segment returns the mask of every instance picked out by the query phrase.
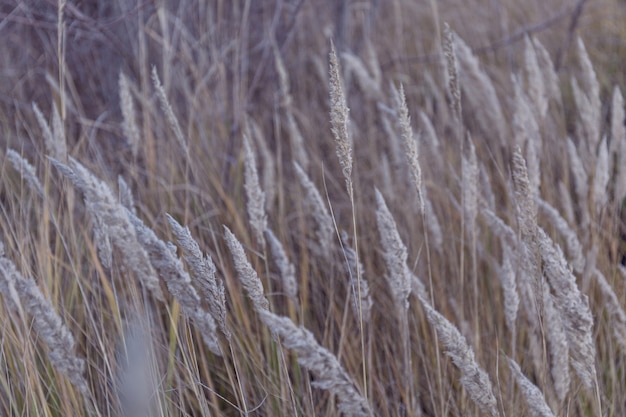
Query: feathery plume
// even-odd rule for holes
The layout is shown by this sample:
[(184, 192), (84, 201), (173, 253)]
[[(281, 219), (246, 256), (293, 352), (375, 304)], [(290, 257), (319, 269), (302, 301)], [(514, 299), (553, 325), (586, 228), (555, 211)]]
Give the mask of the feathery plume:
[(407, 261), (408, 255), (407, 250), (398, 232), (396, 224), (387, 206), (381, 193), (376, 189), (377, 212), (376, 213), (378, 229), (381, 237), (381, 245), (383, 249), (383, 257), (388, 270), (387, 277), (395, 304), (401, 317), (405, 315), (409, 305), (408, 298), (411, 292), (411, 273), (407, 265)]
[(455, 35), (451, 30), (447, 22), (444, 22), (444, 40), (443, 49), (446, 62), (448, 82), (448, 90), (452, 105), (453, 113), (457, 120), (461, 121), (461, 92), (459, 80), (459, 75), (455, 45)]
[(483, 413), (491, 417), (501, 416), (497, 408), (497, 401), (494, 394), (491, 382), (486, 372), (477, 363), (472, 349), (468, 344), (465, 338), (454, 325), (432, 307), (428, 301), (424, 298), (420, 296), (420, 301), (426, 313), (428, 321), (435, 329), (439, 338), (447, 349), (446, 353), (461, 372), (462, 375), (460, 381), (467, 391), (470, 397)]
[(513, 178), (513, 182), (517, 206), (517, 214), (522, 237), (525, 241), (529, 242), (533, 241), (536, 234), (537, 224), (537, 214), (536, 205), (532, 196), (525, 161), (521, 153), (519, 146), (516, 146), (513, 155), (512, 170)]
[(294, 167), (299, 180), (305, 192), (306, 196), (305, 201), (309, 208), (308, 212), (311, 213), (316, 224), (316, 229), (317, 243), (322, 252), (329, 254), (332, 247), (333, 237), (335, 228), (333, 220), (329, 213), (322, 197), (312, 181), (298, 163), (294, 161)]
[(48, 357), (51, 363), (55, 368), (68, 377), (71, 383), (85, 395), (90, 395), (88, 384), (84, 377), (85, 361), (74, 354), (75, 340), (54, 308), (50, 300), (46, 298), (32, 278), (24, 278), (12, 262), (4, 256), (3, 246), (0, 258), (0, 290), (7, 299), (18, 308), (22, 306), (32, 317), (32, 323), (36, 332), (49, 348)]
[[(51, 161), (61, 173), (65, 176), (83, 193), (86, 206), (94, 221), (96, 226), (95, 232), (100, 234), (95, 242), (108, 258), (110, 242), (118, 248), (125, 264), (130, 268), (145, 287), (150, 290), (155, 297), (160, 300), (164, 299), (157, 276), (146, 252), (139, 244), (126, 210), (115, 197), (108, 185), (99, 179), (95, 175), (71, 157), (68, 166), (54, 160)], [(104, 263), (109, 262), (106, 257)]]
[(561, 91), (558, 76), (554, 68), (554, 65), (549, 53), (538, 39), (534, 38), (532, 42), (534, 46), (539, 67), (543, 70), (542, 75), (544, 80), (545, 92), (549, 98), (555, 100), (558, 104), (562, 104)]
[(33, 191), (35, 191), (39, 196), (44, 197), (45, 195), (44, 189), (37, 176), (35, 168), (31, 165), (29, 161), (22, 157), (19, 153), (12, 149), (8, 149), (6, 152), (6, 156), (13, 166), (15, 170), (19, 172)]
[(168, 123), (170, 126), (179, 145), (186, 155), (189, 156), (189, 149), (184, 135), (177, 118), (175, 115), (167, 97), (166, 92), (159, 78), (156, 67), (152, 66), (152, 81), (155, 89), (156, 89), (161, 108), (165, 115)]
[(52, 132), (53, 136), (52, 149), (48, 149), (48, 152), (56, 159), (63, 161), (67, 160), (67, 150), (65, 132), (64, 124), (62, 120), (58, 109), (56, 103), (53, 102), (52, 109)]
[(335, 139), (336, 146), (336, 150), (345, 180), (348, 193), (352, 196), (352, 142), (349, 133), (349, 111), (344, 93), (344, 91), (339, 64), (334, 45), (335, 44), (331, 44), (329, 75), (330, 91), (330, 105), (331, 129)]
[(265, 243), (264, 232), (267, 227), (267, 217), (265, 211), (265, 193), (261, 190), (254, 153), (248, 139), (244, 134), (243, 140), (244, 150), (244, 186), (247, 198), (247, 209), (250, 225), (254, 233), (257, 243), (261, 248), (265, 247)]
[(579, 59), (582, 70), (582, 82), (585, 89), (583, 93), (586, 99), (585, 101), (579, 103), (579, 97), (575, 94), (576, 103), (578, 107), (580, 115), (583, 120), (585, 132), (588, 134), (586, 140), (590, 151), (594, 152), (600, 139), (600, 126), (602, 118), (601, 112), (602, 108), (600, 97), (600, 88), (598, 80), (592, 64), (582, 40), (578, 37), (577, 43)]
[(576, 146), (572, 140), (568, 136), (567, 143), (568, 148), (567, 148), (571, 170), (573, 175), (576, 194), (582, 209), (583, 216), (588, 217), (587, 201), (588, 195), (588, 176), (578, 152)]
[(538, 227), (538, 241), (544, 268), (544, 272), (554, 293), (556, 308), (559, 312), (566, 331), (573, 366), (582, 381), (588, 388), (592, 388), (596, 379), (595, 358), (595, 347), (593, 341), (593, 318), (590, 310), (587, 296), (581, 293), (577, 286), (575, 277), (569, 269), (560, 247), (553, 242), (542, 229)]
[(571, 380), (569, 365), (569, 348), (566, 331), (559, 312), (556, 308), (554, 299), (544, 278), (542, 276), (542, 289), (544, 321), (545, 332), (548, 343), (548, 348), (550, 356), (550, 373), (552, 377), (554, 387), (561, 404), (565, 400), (570, 388)]
[(299, 364), (313, 373), (316, 378), (314, 386), (328, 391), (337, 397), (339, 412), (349, 417), (369, 417), (374, 416), (366, 400), (359, 392), (354, 382), (340, 364), (336, 356), (319, 344), (312, 333), (304, 328), (296, 326), (289, 318), (278, 316), (267, 310), (260, 310), (259, 314), (262, 320), (274, 334), (279, 336), (283, 345), (295, 353)]
[(469, 145), (467, 152), (468, 156), (462, 155), (462, 195), (463, 213), (465, 222), (465, 226), (470, 236), (474, 236), (475, 230), (475, 224), (478, 212), (478, 180), (479, 172), (477, 159), (474, 144), (468, 136), (467, 144)]
[[(369, 322), (371, 315), (371, 311), (373, 304), (370, 294), (368, 282), (362, 275), (363, 265), (359, 264), (357, 269), (357, 258), (356, 253), (350, 245), (347, 232), (342, 230), (341, 235), (344, 253), (347, 260), (346, 269), (350, 278), (350, 286), (352, 293), (352, 307), (356, 317), (362, 318), (363, 322)], [(357, 276), (357, 271), (361, 272), (361, 276)]]
[(610, 179), (609, 164), (609, 155), (606, 136), (604, 137), (601, 142), (598, 149), (598, 153), (596, 161), (595, 173), (593, 183), (593, 200), (595, 207), (596, 215), (599, 215), (601, 211), (606, 205), (608, 198), (608, 194), (607, 187)]
[(261, 281), (256, 272), (248, 260), (242, 245), (228, 227), (224, 226), (225, 239), (231, 253), (236, 271), (240, 282), (246, 291), (257, 312), (265, 311), (269, 311), (269, 303), (264, 294), (264, 290)]
[(121, 175), (119, 175), (118, 178), (119, 200), (122, 205), (133, 214), (136, 215), (136, 210), (134, 200), (131, 189)]
[(525, 46), (524, 54), (529, 96), (534, 105), (533, 107), (536, 112), (536, 116), (541, 120), (545, 117), (548, 107), (548, 100), (546, 90), (544, 77), (539, 65), (539, 58), (532, 42), (528, 36), (525, 36), (524, 40)]
[(360, 87), (369, 98), (381, 100), (383, 96), (381, 86), (382, 78), (377, 58), (370, 41), (366, 41), (367, 54), (369, 55), (369, 65), (374, 67), (368, 69), (363, 61), (357, 56), (351, 53), (347, 52), (342, 53), (341, 56), (348, 72), (356, 75), (356, 79)]
[(120, 70), (119, 79), (119, 85), (120, 107), (122, 112), (123, 120), (122, 126), (128, 143), (130, 147), (133, 158), (136, 158), (139, 150), (140, 136), (136, 121), (136, 114), (128, 79), (124, 73)]
[(53, 125), (52, 130), (36, 103), (33, 103), (32, 106), (39, 125), (42, 131), (47, 152), (54, 158), (60, 161), (65, 161), (67, 156), (67, 152), (65, 139), (63, 131), (63, 127), (58, 110), (55, 104), (53, 104)]
[(270, 228), (266, 229), (266, 234), (272, 255), (279, 270), (283, 288), (288, 298), (296, 305), (298, 305), (298, 286), (296, 278), (296, 270), (294, 265), (290, 261), (282, 244), (272, 231)]
[(609, 172), (613, 173), (615, 170), (615, 181), (614, 192), (615, 200), (619, 205), (626, 196), (626, 130), (624, 124), (625, 118), (624, 105), (624, 101), (619, 87), (616, 86), (613, 93), (611, 111), (611, 140), (610, 153), (611, 155), (610, 162), (615, 161), (617, 169), (611, 168)]
[(226, 316), (227, 312), (226, 308), (225, 291), (223, 282), (216, 277), (216, 268), (211, 257), (203, 254), (197, 242), (192, 236), (188, 227), (184, 227), (168, 214), (165, 215), (177, 240), (178, 245), (183, 249), (183, 256), (189, 268), (190, 274), (208, 305), (209, 311), (228, 341), (232, 337), (226, 323)]
[(549, 219), (558, 232), (565, 239), (567, 251), (569, 255), (570, 261), (574, 269), (578, 273), (582, 273), (585, 266), (585, 259), (582, 246), (575, 231), (570, 227), (568, 223), (560, 214), (557, 210), (548, 203), (541, 199), (537, 199), (536, 202), (544, 214), (546, 214)]
[(424, 201), (422, 185), (422, 175), (419, 163), (417, 142), (413, 134), (409, 113), (403, 86), (400, 84), (400, 90), (395, 96), (396, 101), (395, 106), (402, 138), (410, 170), (412, 181), (416, 188), (418, 197), (418, 201), (420, 213), (425, 213)]
[(147, 253), (156, 271), (166, 283), (170, 293), (174, 296), (181, 306), (183, 313), (192, 320), (199, 331), (207, 347), (217, 356), (222, 355), (218, 340), (216, 323), (211, 314), (207, 313), (201, 305), (201, 299), (196, 290), (192, 285), (190, 276), (184, 269), (181, 261), (176, 255), (175, 250), (157, 237), (155, 233), (149, 228), (137, 217), (128, 212), (129, 218), (135, 230), (137, 238)]
[(502, 239), (502, 263), (498, 274), (502, 287), (504, 303), (505, 322), (511, 334), (515, 334), (516, 325), (516, 321), (520, 300), (517, 292), (516, 275), (514, 263), (514, 253), (512, 247), (505, 243), (504, 239)]
[(617, 296), (605, 277), (598, 269), (594, 269), (594, 275), (599, 285), (605, 301), (605, 305), (610, 316), (613, 322), (611, 325), (616, 340), (623, 351), (626, 352), (626, 314), (623, 309)]
[(482, 131), (486, 134), (492, 133), (495, 139), (502, 143), (507, 135), (507, 130), (505, 124), (505, 118), (502, 112), (502, 108), (494, 87), (489, 77), (481, 67), (479, 61), (468, 46), (463, 41), (460, 37), (455, 37), (455, 51), (460, 65), (460, 75), (465, 97), (472, 111), (475, 112), (477, 121)]
[(554, 417), (554, 415), (547, 404), (543, 395), (537, 386), (532, 383), (521, 371), (520, 366), (512, 359), (508, 358), (509, 367), (515, 378), (520, 388), (527, 403), (532, 416), (535, 417)]

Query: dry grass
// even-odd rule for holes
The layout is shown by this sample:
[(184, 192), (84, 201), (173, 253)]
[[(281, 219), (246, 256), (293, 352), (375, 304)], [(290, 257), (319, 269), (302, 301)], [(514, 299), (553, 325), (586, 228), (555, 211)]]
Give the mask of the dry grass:
[(407, 1), (208, 1), (184, 10), (173, 3), (8, 1), (0, 5), (0, 124), (0, 232), (0, 416), (330, 416), (626, 416), (626, 288), (625, 197), (626, 141), (623, 68), (626, 7), (615, 0), (580, 2), (580, 9), (563, 0), (516, 2), (430, 2), (430, 9)]

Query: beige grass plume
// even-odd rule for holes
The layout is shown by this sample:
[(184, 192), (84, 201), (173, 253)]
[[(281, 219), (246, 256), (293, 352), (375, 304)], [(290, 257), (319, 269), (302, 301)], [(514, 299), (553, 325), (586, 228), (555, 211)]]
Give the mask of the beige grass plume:
[(555, 306), (559, 312), (566, 331), (573, 367), (585, 386), (592, 388), (596, 380), (595, 357), (596, 353), (593, 341), (593, 318), (590, 310), (587, 296), (581, 293), (576, 283), (576, 279), (569, 269), (561, 249), (554, 243), (542, 229), (538, 227), (538, 240), (543, 263), (544, 273), (548, 280), (553, 291), (555, 299)]
[(418, 202), (420, 213), (425, 213), (425, 206), (422, 186), (422, 174), (419, 160), (418, 145), (413, 133), (410, 117), (403, 86), (400, 84), (400, 88), (395, 97), (395, 107), (398, 119), (398, 123), (400, 130), (410, 170), (411, 178), (413, 183), (416, 188), (418, 197)]
[(44, 197), (45, 195), (44, 189), (36, 174), (35, 168), (32, 164), (13, 149), (8, 149), (6, 152), (6, 157), (11, 163), (16, 171), (24, 178), (31, 189), (37, 193), (40, 197)]
[(84, 194), (84, 198), (87, 209), (99, 226), (100, 235), (96, 244), (100, 245), (106, 244), (109, 238), (113, 245), (117, 247), (125, 265), (134, 272), (137, 278), (158, 300), (163, 300), (163, 296), (158, 279), (145, 250), (139, 244), (133, 227), (128, 216), (128, 211), (120, 204), (107, 184), (102, 181), (71, 157), (68, 166), (56, 161), (52, 161), (59, 171), (65, 176)]
[(197, 287), (200, 291), (209, 308), (210, 313), (228, 340), (232, 337), (226, 323), (226, 316), (227, 312), (226, 308), (225, 291), (223, 281), (216, 277), (216, 267), (211, 257), (202, 253), (198, 244), (191, 234), (188, 227), (184, 227), (177, 222), (173, 217), (168, 214), (166, 216), (176, 238), (178, 245), (183, 249), (183, 256), (188, 266), (191, 276)]
[[(342, 230), (341, 236), (344, 254), (347, 260), (346, 269), (350, 277), (350, 286), (352, 294), (352, 307), (356, 317), (362, 318), (363, 322), (369, 322), (373, 305), (368, 282), (363, 276), (363, 272), (364, 268), (362, 264), (357, 266), (358, 259), (355, 250), (350, 246), (347, 232)], [(360, 277), (356, 276), (358, 272), (362, 275)]]
[(130, 147), (133, 158), (137, 158), (140, 141), (140, 134), (137, 125), (135, 108), (128, 79), (124, 73), (120, 70), (119, 79), (119, 85), (120, 107), (122, 112), (123, 120), (122, 126), (128, 143)]
[(512, 359), (508, 358), (509, 367), (518, 384), (527, 403), (532, 417), (555, 417), (547, 404), (543, 395), (537, 386), (532, 383), (522, 372), (518, 364)]
[(396, 307), (401, 317), (405, 315), (409, 305), (408, 298), (411, 292), (411, 273), (407, 266), (408, 252), (400, 236), (395, 222), (387, 206), (381, 193), (376, 189), (377, 210), (376, 215), (378, 228), (381, 239), (381, 246), (383, 250), (383, 256), (388, 271), (387, 278)]
[(248, 260), (242, 245), (228, 227), (224, 226), (225, 235), (225, 239), (231, 253), (237, 275), (248, 296), (252, 302), (254, 307), (257, 312), (269, 310), (269, 303), (264, 294), (264, 290), (261, 281), (256, 272)]
[(316, 231), (317, 243), (320, 251), (329, 256), (332, 246), (335, 229), (333, 219), (330, 214), (323, 198), (315, 186), (306, 173), (298, 163), (294, 161), (294, 167), (298, 178), (305, 192), (305, 202), (308, 207), (308, 212), (311, 213), (316, 224)]
[(87, 396), (91, 396), (88, 384), (84, 376), (85, 366), (85, 361), (74, 354), (75, 341), (72, 335), (65, 325), (52, 304), (43, 294), (35, 281), (31, 278), (24, 278), (12, 262), (4, 256), (4, 248), (0, 242), (0, 290), (5, 298), (10, 300), (14, 307), (22, 307), (32, 318), (32, 325), (36, 333), (45, 343), (49, 349), (48, 356), (51, 363), (55, 368), (68, 377), (71, 383), (82, 393)]
[(262, 248), (265, 247), (265, 243), (264, 232), (267, 227), (267, 217), (265, 211), (265, 194), (262, 190), (260, 184), (256, 165), (255, 156), (248, 138), (244, 135), (243, 139), (244, 151), (244, 184), (247, 200), (247, 211), (249, 218), (249, 222), (252, 229), (258, 245)]
[(198, 293), (191, 283), (190, 275), (184, 270), (182, 263), (172, 248), (156, 236), (154, 232), (149, 228), (137, 216), (127, 213), (134, 228), (139, 241), (148, 254), (151, 262), (159, 276), (165, 281), (170, 292), (174, 296), (181, 306), (183, 313), (190, 318), (198, 329), (207, 347), (216, 355), (221, 356), (222, 352), (218, 340), (216, 323), (211, 314), (205, 311), (202, 305), (202, 301)]
[(279, 316), (267, 310), (260, 310), (259, 314), (262, 320), (274, 334), (279, 336), (283, 345), (288, 349), (294, 352), (300, 365), (307, 369), (315, 375), (316, 379), (312, 384), (318, 388), (326, 390), (335, 395), (338, 401), (338, 408), (342, 415), (352, 417), (372, 417), (373, 413), (366, 399), (361, 395), (354, 382), (338, 361), (337, 357), (325, 348), (319, 345), (312, 333), (304, 328), (296, 326), (289, 318)]
[(330, 105), (331, 129), (335, 139), (336, 147), (336, 151), (346, 183), (348, 193), (352, 196), (352, 141), (349, 132), (349, 111), (344, 93), (344, 89), (339, 64), (334, 45), (331, 43), (329, 74), (330, 92)]
[(179, 145), (184, 152), (186, 156), (189, 156), (189, 150), (188, 145), (177, 117), (176, 117), (168, 99), (166, 92), (159, 78), (156, 67), (152, 67), (152, 81), (157, 93), (161, 108), (165, 115), (168, 123), (174, 134), (174, 136)]
[(280, 272), (280, 276), (283, 288), (287, 296), (295, 305), (299, 305), (298, 298), (298, 286), (296, 278), (296, 269), (289, 259), (281, 242), (270, 229), (266, 229), (266, 236), (269, 243), (271, 253)]
[(461, 372), (460, 382), (463, 385), (472, 401), (478, 406), (482, 413), (491, 417), (495, 417), (500, 416), (497, 406), (497, 401), (493, 391), (492, 385), (488, 375), (479, 365), (476, 361), (473, 350), (468, 344), (465, 338), (454, 325), (432, 307), (429, 302), (424, 297), (419, 297), (421, 303), (427, 315), (427, 319), (435, 329), (439, 338), (446, 348), (446, 353)]

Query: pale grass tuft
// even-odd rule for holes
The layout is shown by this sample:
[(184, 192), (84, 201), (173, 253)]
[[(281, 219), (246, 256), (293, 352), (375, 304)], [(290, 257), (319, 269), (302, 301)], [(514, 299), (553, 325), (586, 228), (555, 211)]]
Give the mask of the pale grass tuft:
[(469, 47), (465, 44), (461, 38), (455, 37), (455, 47), (456, 55), (460, 65), (460, 76), (463, 92), (471, 111), (475, 113), (476, 120), (484, 134), (492, 134), (494, 139), (503, 143), (508, 131), (505, 125), (505, 118), (502, 112), (502, 107), (490, 78), (481, 67), (480, 63)]
[(419, 162), (419, 156), (417, 142), (414, 136), (403, 86), (401, 85), (397, 94), (395, 94), (395, 107), (402, 138), (410, 170), (412, 182), (416, 188), (418, 197), (418, 205), (421, 214), (425, 212), (422, 179), (422, 174)]
[(599, 215), (606, 205), (608, 198), (608, 191), (607, 189), (610, 178), (609, 165), (609, 155), (607, 141), (606, 137), (604, 137), (601, 142), (598, 148), (598, 153), (596, 161), (595, 175), (593, 181), (593, 200), (596, 215)]
[(66, 142), (63, 125), (57, 108), (55, 103), (53, 103), (53, 117), (52, 130), (36, 103), (33, 103), (32, 106), (39, 125), (42, 131), (47, 152), (52, 157), (60, 161), (65, 162), (67, 158), (67, 151)]
[(526, 242), (531, 242), (535, 240), (537, 225), (537, 211), (536, 204), (532, 195), (531, 186), (528, 176), (526, 164), (519, 147), (516, 147), (513, 154), (512, 171), (514, 189), (516, 201), (518, 221), (522, 237)]
[(538, 39), (534, 38), (532, 41), (537, 55), (538, 66), (542, 69), (542, 74), (546, 93), (549, 98), (555, 100), (558, 104), (562, 103), (560, 84), (557, 73), (554, 68), (554, 65), (549, 53)]
[(471, 237), (475, 237), (475, 230), (476, 220), (478, 213), (478, 191), (479, 171), (475, 148), (473, 143), (469, 137), (466, 143), (467, 147), (467, 155), (462, 155), (462, 197), (463, 213), (466, 230)]
[(31, 189), (41, 197), (45, 196), (44, 189), (37, 176), (35, 168), (29, 161), (22, 157), (19, 153), (12, 149), (8, 149), (6, 152), (6, 157), (11, 163), (16, 171), (24, 178)]
[(443, 234), (440, 223), (438, 219), (434, 208), (426, 192), (424, 192), (425, 213), (426, 223), (430, 234), (429, 237), (430, 241), (433, 245), (435, 250), (439, 253), (442, 254), (444, 250), (444, 241)]
[(604, 275), (597, 269), (595, 269), (593, 275), (598, 283), (604, 299), (606, 308), (612, 320), (611, 327), (613, 331), (615, 339), (623, 352), (626, 352), (626, 314), (624, 311), (616, 294)]
[[(368, 281), (362, 275), (364, 268), (362, 264), (357, 259), (357, 255), (354, 249), (350, 246), (347, 232), (342, 230), (341, 235), (344, 255), (346, 259), (346, 269), (349, 275), (350, 286), (352, 295), (351, 299), (352, 301), (351, 305), (356, 316), (364, 322), (369, 322), (371, 315), (371, 311), (373, 303), (370, 293)], [(358, 277), (357, 273), (361, 274)]]
[(133, 158), (137, 158), (140, 141), (140, 135), (136, 120), (136, 114), (128, 79), (124, 73), (120, 70), (119, 79), (119, 85), (120, 107), (122, 112), (123, 120), (122, 126), (128, 143), (130, 147)]
[(265, 196), (264, 200), (266, 212), (270, 211), (273, 206), (278, 182), (276, 178), (276, 163), (274, 157), (261, 128), (254, 120), (246, 117), (244, 135), (251, 139), (256, 146), (263, 161), (262, 180), (262, 189)]
[(554, 415), (547, 404), (543, 395), (539, 388), (530, 381), (521, 371), (520, 366), (512, 359), (508, 358), (509, 368), (513, 374), (520, 388), (528, 406), (532, 417), (554, 417)]
[(383, 256), (387, 269), (387, 277), (395, 305), (401, 317), (405, 315), (409, 305), (408, 298), (411, 292), (412, 283), (411, 273), (407, 265), (408, 254), (405, 246), (401, 239), (395, 222), (387, 206), (381, 193), (376, 188), (377, 213), (376, 211), (377, 224), (381, 239), (381, 246), (383, 250)]
[(538, 198), (536, 201), (539, 207), (548, 218), (559, 233), (565, 238), (567, 251), (572, 265), (574, 269), (577, 273), (582, 273), (585, 266), (585, 259), (582, 246), (575, 231), (570, 227), (568, 223), (560, 214), (557, 210), (548, 203)]
[(331, 43), (329, 78), (330, 88), (330, 105), (331, 129), (335, 139), (336, 146), (336, 150), (345, 180), (348, 193), (352, 196), (352, 141), (349, 132), (349, 111), (344, 93), (344, 89), (339, 64), (334, 45)]
[(542, 284), (544, 324), (550, 357), (550, 373), (552, 377), (554, 389), (560, 402), (564, 402), (568, 394), (571, 382), (571, 378), (569, 364), (569, 348), (566, 331), (559, 312), (555, 306), (555, 301), (544, 278), (542, 278)]
[(190, 318), (198, 329), (206, 345), (213, 354), (221, 357), (222, 353), (218, 340), (216, 323), (212, 316), (203, 309), (200, 296), (192, 285), (190, 276), (184, 269), (182, 263), (175, 253), (175, 249), (158, 238), (153, 231), (149, 228), (137, 217), (129, 213), (127, 213), (134, 228), (139, 241), (149, 255), (152, 264), (159, 275), (166, 283), (169, 290), (181, 306), (183, 313)]
[(249, 218), (249, 222), (257, 242), (260, 248), (265, 247), (265, 243), (264, 232), (267, 227), (267, 216), (265, 212), (265, 194), (262, 190), (259, 181), (254, 152), (253, 151), (248, 138), (244, 135), (243, 139), (244, 151), (244, 184), (247, 200), (247, 211)]
[(299, 364), (313, 373), (316, 378), (312, 385), (318, 388), (326, 390), (335, 395), (338, 401), (338, 408), (341, 414), (348, 417), (372, 417), (373, 413), (367, 401), (360, 393), (354, 382), (338, 361), (337, 357), (324, 347), (320, 346), (311, 332), (302, 327), (298, 327), (288, 318), (276, 315), (267, 310), (260, 310), (259, 314), (262, 320), (274, 334), (279, 336), (283, 345), (295, 353)]
[[(589, 216), (587, 205), (587, 201), (589, 189), (588, 182), (588, 176), (575, 144), (569, 137), (567, 140), (567, 148), (570, 166), (574, 181), (574, 186), (580, 207), (583, 220), (587, 220)], [(587, 222), (583, 221), (583, 226)]]
[(461, 92), (459, 80), (459, 72), (455, 47), (455, 34), (451, 30), (447, 22), (444, 22), (444, 39), (443, 48), (447, 70), (448, 88), (448, 92), (451, 99), (451, 106), (455, 117), (460, 123), (462, 114), (461, 107)]
[(564, 216), (570, 224), (575, 223), (574, 205), (571, 194), (568, 188), (563, 181), (559, 181), (558, 186), (558, 196), (561, 203), (561, 208), (563, 211)]
[(221, 330), (229, 341), (231, 338), (231, 334), (226, 323), (226, 316), (227, 312), (226, 308), (225, 291), (223, 281), (216, 277), (216, 267), (211, 257), (203, 254), (197, 242), (192, 236), (188, 227), (184, 227), (168, 214), (166, 214), (167, 219), (171, 227), (179, 245), (183, 251), (183, 256), (188, 266), (191, 275), (196, 285), (209, 307), (209, 311)]
[(382, 76), (376, 54), (369, 40), (365, 42), (365, 47), (368, 60), (367, 66), (359, 57), (351, 53), (347, 52), (342, 53), (341, 56), (348, 72), (354, 74), (359, 85), (368, 98), (377, 100), (381, 100), (383, 97), (381, 86), (382, 82)]
[(102, 253), (104, 264), (110, 263), (111, 250), (108, 245), (112, 244), (118, 249), (124, 264), (135, 273), (137, 279), (159, 300), (164, 299), (156, 273), (150, 262), (148, 255), (144, 249), (138, 244), (138, 240), (128, 216), (128, 212), (115, 197), (110, 187), (74, 159), (70, 158), (69, 167), (53, 160), (52, 162), (62, 174), (72, 181), (75, 187), (79, 189), (84, 195), (85, 204), (95, 223), (96, 243)]
[(262, 283), (255, 270), (249, 262), (242, 245), (228, 227), (224, 226), (225, 239), (231, 253), (235, 269), (240, 282), (246, 291), (254, 307), (257, 312), (265, 311), (269, 311), (269, 302), (265, 296)]
[(154, 88), (156, 89), (161, 108), (165, 115), (168, 123), (174, 134), (174, 136), (179, 145), (184, 152), (186, 156), (189, 156), (189, 150), (188, 145), (178, 120), (174, 113), (169, 101), (165, 90), (159, 78), (156, 67), (153, 66), (151, 75)]
[(579, 60), (582, 71), (582, 75), (581, 79), (585, 90), (583, 93), (585, 100), (580, 100), (581, 96), (574, 91), (577, 106), (582, 119), (586, 135), (585, 141), (588, 145), (590, 152), (594, 152), (600, 139), (600, 125), (602, 121), (602, 104), (600, 100), (600, 86), (592, 64), (582, 40), (578, 37), (577, 42)]
[(615, 170), (615, 181), (614, 192), (615, 200), (619, 205), (626, 196), (626, 129), (624, 126), (625, 115), (624, 108), (624, 100), (620, 88), (616, 86), (613, 93), (611, 111), (611, 131), (610, 162), (612, 165), (615, 160), (616, 165), (616, 169), (611, 168), (609, 172), (613, 173)]
[(131, 188), (126, 182), (121, 175), (118, 178), (119, 200), (122, 205), (133, 214), (136, 215), (136, 211), (134, 199)]
[(593, 318), (590, 310), (587, 296), (581, 293), (576, 283), (576, 279), (569, 269), (560, 247), (553, 242), (542, 229), (538, 227), (538, 240), (545, 274), (554, 293), (555, 301), (555, 306), (559, 313), (566, 331), (573, 367), (586, 387), (592, 388), (596, 379), (595, 358), (596, 354), (593, 342)]
[(283, 288), (287, 296), (294, 305), (298, 305), (298, 286), (296, 278), (296, 269), (289, 259), (282, 244), (269, 227), (266, 231), (267, 239), (269, 243), (270, 249), (275, 262), (279, 270)]
[(505, 243), (503, 238), (502, 240), (502, 263), (499, 269), (498, 276), (500, 280), (502, 287), (504, 302), (504, 308), (505, 322), (511, 334), (514, 335), (516, 330), (516, 321), (520, 300), (517, 290), (515, 264), (516, 259), (512, 247)]
[(527, 76), (528, 94), (532, 102), (533, 102), (536, 116), (541, 120), (545, 117), (548, 107), (548, 99), (546, 91), (545, 80), (542, 72), (540, 68), (539, 59), (538, 55), (532, 42), (528, 36), (525, 36), (524, 40), (525, 48), (524, 50), (525, 66)]
[(0, 288), (5, 298), (12, 300), (13, 307), (22, 308), (32, 316), (32, 325), (39, 338), (41, 338), (49, 348), (48, 357), (52, 365), (59, 371), (68, 377), (71, 383), (85, 395), (90, 397), (90, 390), (84, 375), (85, 361), (74, 354), (75, 340), (55, 310), (50, 300), (45, 297), (35, 281), (31, 278), (24, 278), (12, 262), (4, 256), (3, 246), (0, 258)]
[(318, 247), (322, 253), (329, 255), (332, 247), (333, 237), (335, 230), (333, 218), (330, 215), (324, 200), (315, 186), (306, 173), (298, 163), (294, 161), (294, 167), (299, 180), (306, 194), (305, 202), (316, 224), (316, 234)]
[(478, 406), (483, 413), (491, 417), (495, 417), (500, 416), (497, 406), (497, 401), (493, 391), (492, 385), (488, 375), (479, 365), (476, 361), (473, 350), (468, 344), (465, 338), (454, 325), (432, 307), (428, 301), (424, 298), (420, 296), (420, 301), (427, 315), (427, 319), (435, 329), (439, 338), (446, 348), (446, 353), (461, 372), (460, 382), (463, 385), (472, 401)]

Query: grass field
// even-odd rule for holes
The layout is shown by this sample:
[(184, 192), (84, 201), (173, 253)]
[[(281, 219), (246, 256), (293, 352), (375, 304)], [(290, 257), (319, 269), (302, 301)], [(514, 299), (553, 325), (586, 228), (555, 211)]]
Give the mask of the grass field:
[(617, 0), (537, 1), (280, 0), (100, 2), (94, 1), (4, 0), (0, 2), (0, 347), (0, 416), (38, 417), (75, 416), (163, 417), (168, 416), (626, 416), (626, 211), (626, 129), (625, 124), (626, 3)]

